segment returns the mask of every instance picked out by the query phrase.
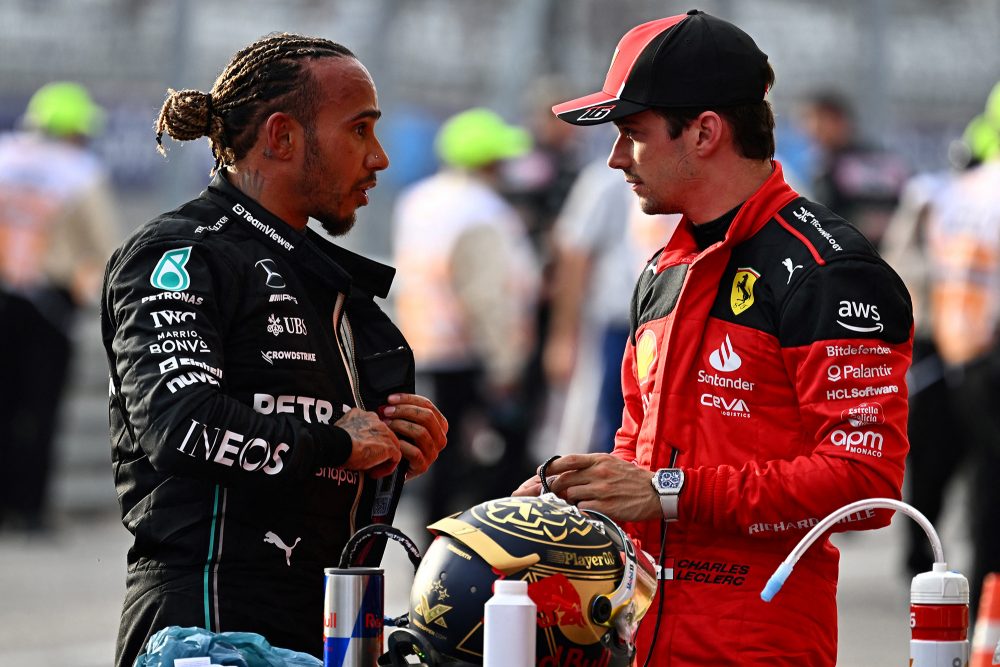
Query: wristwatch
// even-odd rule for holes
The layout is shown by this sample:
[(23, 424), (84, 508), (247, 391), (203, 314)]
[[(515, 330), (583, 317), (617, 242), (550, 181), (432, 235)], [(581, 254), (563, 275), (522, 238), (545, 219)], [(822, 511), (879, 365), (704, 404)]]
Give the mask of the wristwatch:
[(679, 494), (684, 484), (685, 478), (683, 470), (676, 468), (664, 468), (654, 472), (651, 483), (659, 498), (664, 519), (668, 521), (676, 521), (678, 517)]

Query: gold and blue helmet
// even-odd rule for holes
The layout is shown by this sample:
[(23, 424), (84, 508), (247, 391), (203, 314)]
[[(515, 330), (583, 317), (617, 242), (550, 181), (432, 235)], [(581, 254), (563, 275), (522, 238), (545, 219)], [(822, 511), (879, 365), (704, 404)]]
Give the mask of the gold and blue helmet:
[(537, 665), (587, 664), (628, 665), (635, 653), (634, 638), (638, 623), (651, 604), (657, 586), (653, 559), (639, 548), (615, 523), (600, 513), (579, 509), (550, 494), (538, 497), (502, 498), (482, 503), (458, 515), (445, 518), (428, 527), (436, 536), (421, 562), (410, 591), (409, 627), (423, 637), (444, 659), (461, 663), (483, 664), (484, 606), (492, 595), (494, 582), (500, 579), (528, 581), (528, 593), (537, 607)]

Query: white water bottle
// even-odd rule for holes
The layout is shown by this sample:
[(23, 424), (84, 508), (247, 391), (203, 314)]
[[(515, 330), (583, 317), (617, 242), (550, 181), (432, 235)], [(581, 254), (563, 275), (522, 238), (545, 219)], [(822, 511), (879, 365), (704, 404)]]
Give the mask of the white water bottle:
[(494, 594), (485, 605), (485, 618), (484, 667), (531, 667), (536, 664), (536, 635), (537, 631), (536, 606), (527, 593), (527, 581), (497, 580), (494, 585)]

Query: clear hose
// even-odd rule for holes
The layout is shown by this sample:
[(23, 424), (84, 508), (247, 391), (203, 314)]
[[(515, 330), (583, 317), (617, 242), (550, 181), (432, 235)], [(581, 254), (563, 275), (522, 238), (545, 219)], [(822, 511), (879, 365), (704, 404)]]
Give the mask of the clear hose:
[(891, 498), (872, 498), (848, 504), (819, 521), (796, 545), (770, 578), (761, 593), (761, 599), (768, 603), (782, 587), (799, 559), (819, 537), (839, 521), (850, 514), (867, 509), (892, 509), (903, 513), (915, 520), (924, 530), (930, 542), (935, 561), (935, 570), (946, 570), (942, 544), (939, 537), (930, 521), (920, 511), (908, 504)]

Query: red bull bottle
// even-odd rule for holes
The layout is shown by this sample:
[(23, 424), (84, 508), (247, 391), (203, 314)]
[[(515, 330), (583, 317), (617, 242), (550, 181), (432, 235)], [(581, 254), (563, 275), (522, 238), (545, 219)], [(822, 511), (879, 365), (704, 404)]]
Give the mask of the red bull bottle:
[(324, 616), (324, 667), (375, 667), (383, 647), (384, 570), (377, 568), (325, 568)]

